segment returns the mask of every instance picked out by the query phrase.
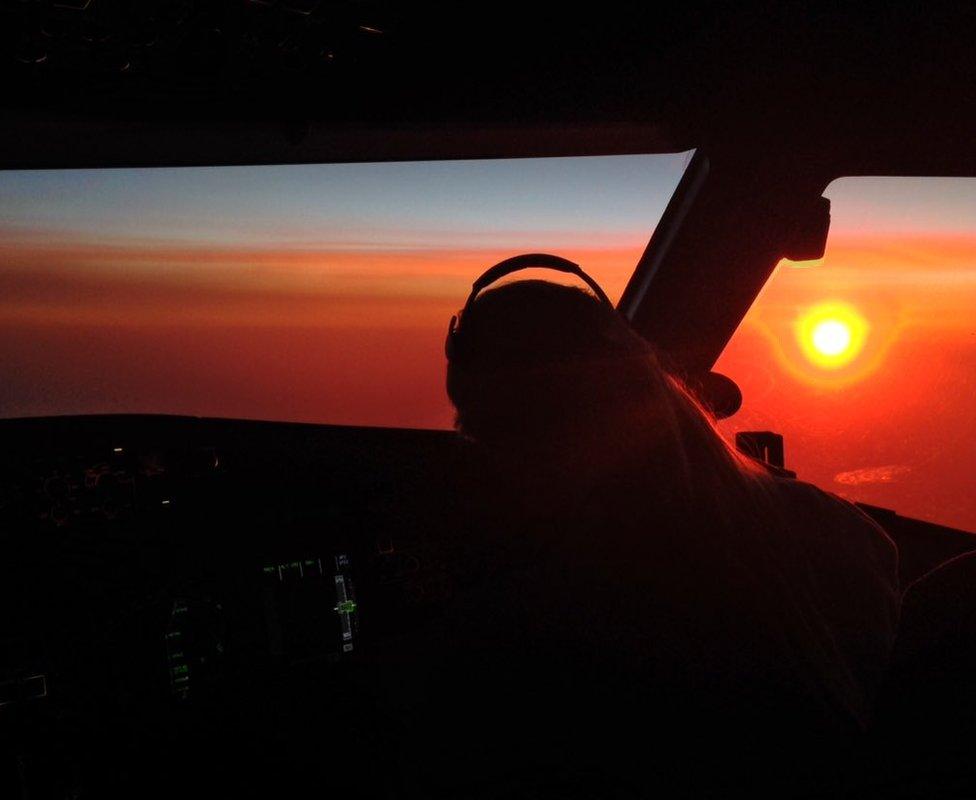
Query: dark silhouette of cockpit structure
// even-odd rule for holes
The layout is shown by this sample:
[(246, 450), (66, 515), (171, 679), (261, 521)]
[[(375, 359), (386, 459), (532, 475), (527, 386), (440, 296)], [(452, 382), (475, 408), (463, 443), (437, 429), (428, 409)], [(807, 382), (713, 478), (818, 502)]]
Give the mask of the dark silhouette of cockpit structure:
[[(971, 8), (801, 9), (768, 2), (726, 10), (669, 3), (641, 13), (614, 4), (561, 10), (487, 6), (471, 12), (380, 2), (162, 0), (130, 7), (104, 0), (35, 0), (1, 8), (0, 169), (39, 169), (348, 162), (695, 152), (619, 303), (619, 310), (716, 413), (732, 413), (741, 398), (711, 368), (780, 259), (821, 256), (830, 222), (823, 190), (836, 178), (861, 175), (976, 176), (976, 64), (971, 43), (976, 14)], [(423, 743), (396, 741), (402, 718), (420, 714), (411, 647), (437, 632), (442, 609), (469, 577), (457, 533), (465, 528), (483, 473), (464, 442), (447, 433), (165, 417), (109, 416), (0, 421), (0, 600), (0, 794), (36, 797), (169, 796), (221, 789), (281, 796), (317, 789), (365, 797), (404, 797)], [(972, 795), (976, 771), (959, 745), (976, 727), (968, 643), (976, 601), (971, 534), (898, 516), (895, 510), (866, 508), (898, 544), (903, 584), (927, 576), (907, 592), (903, 633), (875, 729), (840, 775), (856, 791), (884, 796)], [(775, 438), (759, 432), (741, 446), (776, 470), (789, 469)], [(95, 463), (116, 477), (98, 487), (77, 478)], [(383, 652), (383, 666), (360, 655)]]

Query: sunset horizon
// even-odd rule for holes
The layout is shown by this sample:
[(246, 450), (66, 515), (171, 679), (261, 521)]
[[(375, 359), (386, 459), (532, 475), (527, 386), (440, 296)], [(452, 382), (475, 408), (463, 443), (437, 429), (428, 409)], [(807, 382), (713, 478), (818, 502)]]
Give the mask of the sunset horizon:
[[(0, 373), (0, 416), (130, 412), (191, 414), (339, 424), (450, 428), (454, 417), (443, 388), (442, 333), (480, 271), (503, 258), (527, 251), (551, 251), (582, 264), (615, 300), (620, 296), (689, 158), (678, 155), (584, 159), (301, 167), (18, 173), (0, 205)], [(964, 478), (918, 461), (933, 442), (923, 407), (940, 409), (940, 426), (962, 429), (970, 413), (951, 388), (972, 385), (976, 344), (971, 309), (976, 293), (976, 218), (945, 189), (946, 179), (851, 178), (828, 186), (835, 217), (825, 257), (816, 263), (781, 263), (715, 366), (740, 384), (745, 408), (721, 430), (774, 429), (786, 436), (788, 461), (801, 477), (838, 493), (946, 524), (976, 529), (976, 507), (961, 497)], [(847, 342), (851, 349), (817, 357), (811, 328), (801, 333), (805, 318), (820, 313)], [(973, 456), (959, 444), (959, 458), (974, 471)]]

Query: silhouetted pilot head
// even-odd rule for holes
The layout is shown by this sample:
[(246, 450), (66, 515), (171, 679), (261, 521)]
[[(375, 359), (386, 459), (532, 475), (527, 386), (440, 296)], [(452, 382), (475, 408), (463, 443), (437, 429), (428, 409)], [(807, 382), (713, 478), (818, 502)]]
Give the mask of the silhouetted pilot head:
[(457, 411), (456, 423), (460, 432), (478, 441), (518, 446), (578, 433), (589, 427), (602, 427), (601, 421), (634, 405), (645, 405), (665, 389), (659, 384), (665, 379), (650, 347), (608, 303), (581, 289), (540, 280), (522, 280), (485, 291), (468, 304), (447, 367), (447, 392)]

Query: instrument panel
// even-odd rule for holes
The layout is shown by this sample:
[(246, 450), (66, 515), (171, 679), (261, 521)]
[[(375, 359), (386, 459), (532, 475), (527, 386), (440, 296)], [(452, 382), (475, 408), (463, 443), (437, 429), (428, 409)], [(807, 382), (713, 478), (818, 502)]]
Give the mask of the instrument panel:
[(456, 541), (463, 505), (456, 437), (435, 432), (399, 432), (156, 417), (109, 417), (1, 422), (0, 529), (4, 615), (0, 653), (0, 728), (6, 746), (0, 788), (34, 797), (168, 795), (191, 782), (244, 792), (303, 790), (323, 782), (353, 796), (383, 796), (395, 772), (375, 765), (395, 750), (395, 730), (383, 706), (383, 669), (376, 654), (388, 643), (421, 638), (433, 627), (466, 567)]
[[(458, 783), (508, 761), (494, 750), (481, 752), (457, 731), (466, 719), (491, 731), (505, 726), (505, 702), (495, 702), (484, 681), (509, 699), (508, 687), (529, 686), (526, 697), (554, 696), (550, 718), (581, 706), (563, 702), (573, 691), (526, 667), (534, 641), (515, 630), (531, 615), (546, 615), (545, 593), (534, 584), (553, 530), (551, 520), (522, 518), (511, 486), (459, 438), (447, 432), (369, 429), (170, 417), (112, 416), (0, 421), (0, 746), (0, 797), (73, 798), (330, 795), (355, 798), (431, 796), (415, 787)], [(875, 508), (914, 570), (970, 540)], [(496, 641), (502, 644), (499, 662), (482, 663)], [(515, 655), (506, 663), (508, 626), (512, 626)]]

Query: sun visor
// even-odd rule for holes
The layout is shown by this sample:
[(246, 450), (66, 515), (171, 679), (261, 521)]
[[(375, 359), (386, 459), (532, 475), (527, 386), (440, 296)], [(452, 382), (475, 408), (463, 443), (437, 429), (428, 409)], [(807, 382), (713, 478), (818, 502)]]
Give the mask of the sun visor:
[(803, 204), (796, 209), (796, 214), (787, 229), (783, 244), (782, 257), (795, 261), (807, 261), (821, 259), (824, 255), (830, 224), (830, 199), (819, 196), (814, 202)]

